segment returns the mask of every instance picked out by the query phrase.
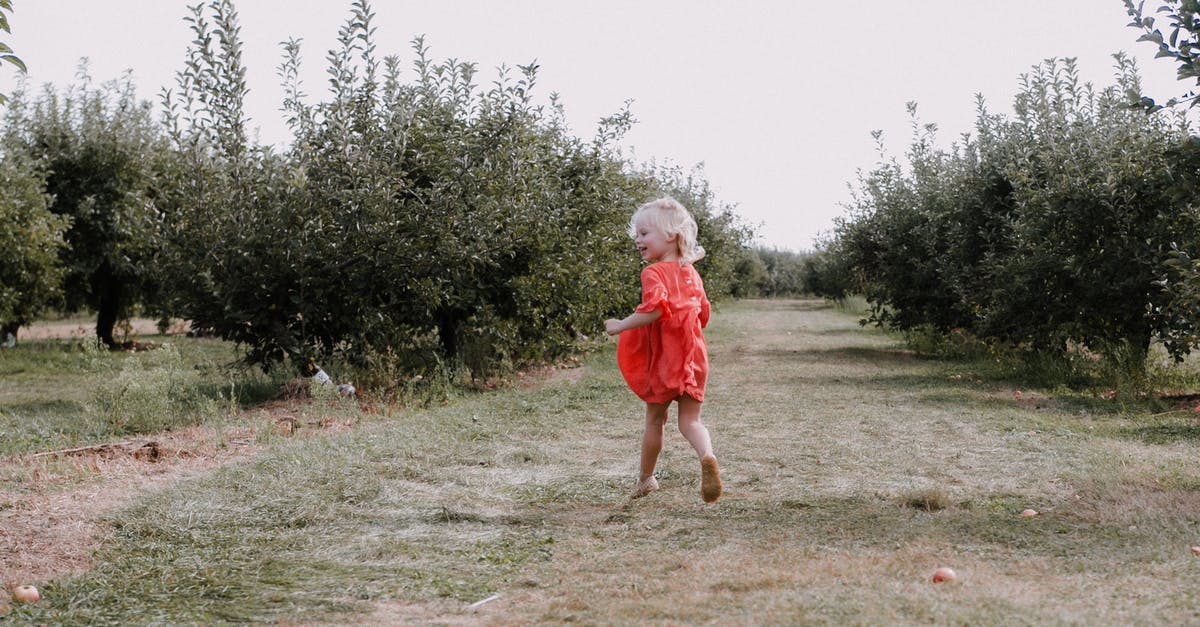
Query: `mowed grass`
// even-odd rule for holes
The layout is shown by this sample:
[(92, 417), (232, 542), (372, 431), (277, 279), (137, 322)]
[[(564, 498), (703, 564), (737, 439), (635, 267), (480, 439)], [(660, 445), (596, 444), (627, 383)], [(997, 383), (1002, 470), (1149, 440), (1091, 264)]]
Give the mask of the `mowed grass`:
[[(1196, 424), (1191, 411), (1163, 412), (1158, 405), (1031, 389), (1018, 394), (1005, 382), (982, 377), (982, 366), (916, 359), (891, 337), (858, 327), (855, 318), (817, 301), (745, 301), (720, 307), (708, 332), (713, 367), (705, 412), (723, 468), (727, 494), (715, 505), (703, 505), (698, 494), (698, 464), (681, 436), (672, 431), (659, 466), (662, 490), (636, 502), (626, 499), (635, 477), (643, 407), (622, 384), (609, 350), (588, 358), (580, 377), (561, 377), (535, 389), (486, 393), (427, 410), (402, 411), (341, 436), (282, 442), (253, 462), (177, 484), (112, 517), (116, 535), (95, 554), (95, 568), (79, 577), (44, 583), (42, 604), (15, 607), (5, 620), (51, 624), (326, 623), (706, 623), (1181, 624), (1199, 621), (1200, 560), (1188, 548), (1200, 542), (1200, 473)], [(929, 578), (939, 565), (957, 569), (959, 582), (934, 585)]]

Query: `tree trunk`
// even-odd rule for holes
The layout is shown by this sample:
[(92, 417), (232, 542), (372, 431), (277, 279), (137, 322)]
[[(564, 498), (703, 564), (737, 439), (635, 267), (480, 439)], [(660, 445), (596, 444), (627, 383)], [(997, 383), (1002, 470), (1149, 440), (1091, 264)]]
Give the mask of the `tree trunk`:
[(445, 359), (449, 362), (454, 360), (458, 354), (458, 332), (462, 322), (465, 318), (459, 311), (441, 311), (437, 317), (439, 337), (442, 345)]
[(123, 285), (109, 274), (98, 281), (101, 289), (97, 290), (98, 304), (98, 309), (96, 330), (97, 338), (107, 346), (111, 348), (117, 346), (112, 332), (122, 308), (123, 292)]

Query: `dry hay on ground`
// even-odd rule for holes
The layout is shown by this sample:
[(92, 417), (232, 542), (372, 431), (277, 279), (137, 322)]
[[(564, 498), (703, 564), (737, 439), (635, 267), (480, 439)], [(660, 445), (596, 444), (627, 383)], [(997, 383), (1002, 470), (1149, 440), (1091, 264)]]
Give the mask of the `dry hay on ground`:
[(110, 533), (101, 521), (104, 515), (128, 504), (144, 494), (250, 456), (261, 450), (252, 427), (219, 434), (212, 430), (195, 427), (155, 435), (152, 440), (110, 444), (0, 459), (0, 475), (7, 479), (0, 490), (0, 589), (25, 583), (40, 582), (81, 572), (90, 567), (89, 556)]
[[(77, 339), (95, 336), (95, 321), (83, 323), (76, 321), (52, 321), (50, 322), (39, 322), (20, 328), (17, 335), (19, 340), (68, 339)], [(158, 321), (144, 318), (129, 320), (129, 335), (133, 337), (159, 334)], [(185, 335), (190, 329), (190, 322), (182, 320), (172, 320), (166, 335)], [(114, 331), (114, 335), (119, 338), (124, 335), (124, 329), (119, 325)]]

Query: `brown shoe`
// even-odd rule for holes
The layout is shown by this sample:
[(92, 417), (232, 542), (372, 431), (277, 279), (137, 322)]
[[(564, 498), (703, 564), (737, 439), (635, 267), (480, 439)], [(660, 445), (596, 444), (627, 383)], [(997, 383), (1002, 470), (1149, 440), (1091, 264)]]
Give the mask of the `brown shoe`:
[(659, 485), (655, 477), (653, 475), (648, 478), (638, 482), (630, 496), (631, 499), (635, 499), (643, 497), (659, 489)]
[(722, 484), (716, 458), (712, 455), (704, 457), (701, 461), (701, 495), (704, 502), (709, 503), (716, 502), (722, 494)]

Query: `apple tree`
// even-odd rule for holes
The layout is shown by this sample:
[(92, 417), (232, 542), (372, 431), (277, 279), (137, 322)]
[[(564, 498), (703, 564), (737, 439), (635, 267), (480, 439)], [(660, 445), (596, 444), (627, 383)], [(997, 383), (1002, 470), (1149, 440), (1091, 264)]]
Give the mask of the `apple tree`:
[(153, 192), (156, 166), (162, 152), (161, 132), (148, 103), (137, 100), (129, 76), (94, 86), (85, 65), (81, 65), (77, 84), (60, 91), (49, 85), (36, 97), (19, 90), (9, 104), (2, 141), (5, 153), (30, 161), (44, 176), (45, 190), (51, 197), (50, 211), (71, 220), (60, 255), (65, 274), (63, 286), (66, 310), (73, 311), (89, 308), (97, 312), (96, 336), (107, 345), (114, 345), (113, 326), (154, 293), (154, 277), (150, 262), (155, 253), (158, 221)]
[(633, 171), (614, 147), (633, 119), (626, 109), (602, 120), (592, 140), (572, 136), (557, 98), (536, 102), (537, 63), (502, 69), (490, 87), (479, 87), (475, 65), (453, 59), (435, 62), (421, 39), (413, 42), (412, 81), (402, 80), (399, 57), (377, 55), (372, 11), (367, 0), (356, 0), (326, 59), (329, 79), (326, 98), (311, 103), (299, 80), (301, 59), (299, 42), (287, 41), (279, 72), (285, 87), (284, 111), (293, 133), (291, 146), (279, 153), (249, 144), (241, 102), (247, 90), (236, 13), (230, 0), (214, 0), (188, 17), (195, 36), (176, 88), (164, 95), (174, 165), (161, 181), (166, 239), (163, 267), (170, 279), (173, 310), (200, 328), (243, 345), (248, 361), (268, 367), (283, 363), (303, 370), (315, 360), (336, 359), (369, 367), (386, 360), (388, 369), (417, 370), (445, 364), (481, 374), (566, 355), (604, 319), (636, 304), (638, 261), (624, 228), (635, 206), (664, 192), (693, 195), (683, 199), (697, 214), (705, 244), (718, 253), (711, 262), (715, 297), (730, 283), (725, 257), (745, 237), (702, 184)]
[(68, 217), (56, 215), (50, 211), (51, 198), (43, 192), (44, 178), (18, 154), (9, 154), (0, 159), (0, 224), (5, 225), (0, 231), (0, 342), (6, 341), (9, 334), (16, 336), (18, 328), (30, 322), (47, 306), (59, 298), (63, 269), (59, 262), (59, 254), (64, 245), (63, 234), (69, 223)]

